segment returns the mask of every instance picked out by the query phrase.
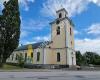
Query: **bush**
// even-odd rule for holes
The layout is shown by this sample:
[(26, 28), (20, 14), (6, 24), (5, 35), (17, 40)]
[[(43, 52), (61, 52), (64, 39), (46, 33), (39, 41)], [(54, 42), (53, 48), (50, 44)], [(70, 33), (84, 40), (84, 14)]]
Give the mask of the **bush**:
[(24, 66), (25, 61), (23, 56), (21, 52), (18, 56), (18, 64), (22, 69)]

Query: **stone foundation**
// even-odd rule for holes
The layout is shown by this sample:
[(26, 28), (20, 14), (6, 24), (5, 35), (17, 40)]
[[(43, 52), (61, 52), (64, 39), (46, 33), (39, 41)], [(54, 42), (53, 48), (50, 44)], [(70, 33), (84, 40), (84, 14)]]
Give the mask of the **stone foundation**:
[(49, 64), (25, 64), (24, 66), (25, 68), (38, 69), (56, 69), (69, 68), (69, 66), (67, 65), (61, 65)]

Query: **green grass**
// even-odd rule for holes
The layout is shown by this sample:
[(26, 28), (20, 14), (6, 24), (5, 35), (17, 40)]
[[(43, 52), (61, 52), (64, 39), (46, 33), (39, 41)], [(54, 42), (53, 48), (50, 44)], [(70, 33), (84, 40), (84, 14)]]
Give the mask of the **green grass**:
[(5, 70), (10, 70), (19, 69), (23, 69), (17, 66), (10, 65), (6, 64), (5, 63), (1, 69), (0, 67), (0, 69)]

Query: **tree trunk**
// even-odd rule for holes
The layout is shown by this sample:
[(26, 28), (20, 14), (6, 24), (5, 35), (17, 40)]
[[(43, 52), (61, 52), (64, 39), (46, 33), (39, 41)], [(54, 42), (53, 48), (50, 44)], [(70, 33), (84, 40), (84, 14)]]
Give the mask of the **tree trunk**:
[(0, 68), (3, 67), (3, 55), (0, 55)]

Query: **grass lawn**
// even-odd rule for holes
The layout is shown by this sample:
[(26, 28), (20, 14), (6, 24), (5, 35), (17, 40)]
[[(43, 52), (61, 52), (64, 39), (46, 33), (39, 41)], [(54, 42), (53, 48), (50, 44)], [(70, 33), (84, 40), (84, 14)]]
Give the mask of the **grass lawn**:
[(0, 67), (0, 72), (48, 72), (48, 69), (31, 69), (23, 68), (16, 66), (5, 64), (4, 65), (1, 69)]
[(4, 64), (2, 68), (0, 68), (0, 72), (51, 72), (51, 70), (47, 69), (34, 69), (22, 68), (18, 66), (16, 66), (9, 64)]
[(3, 70), (10, 70), (19, 69), (23, 69), (17, 66), (10, 65), (6, 64), (3, 64), (5, 65), (1, 68), (0, 69)]

